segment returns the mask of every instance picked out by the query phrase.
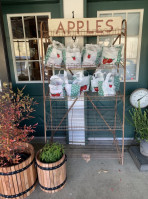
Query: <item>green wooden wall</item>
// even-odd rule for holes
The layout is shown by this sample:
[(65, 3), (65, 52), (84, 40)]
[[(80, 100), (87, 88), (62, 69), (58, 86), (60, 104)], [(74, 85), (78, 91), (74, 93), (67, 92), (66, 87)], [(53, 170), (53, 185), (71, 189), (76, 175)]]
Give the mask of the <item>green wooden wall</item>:
[[(129, 116), (128, 111), (131, 107), (132, 108), (129, 102), (129, 96), (133, 90), (137, 89), (138, 88), (148, 88), (148, 65), (147, 61), (148, 51), (148, 24), (147, 26), (148, 18), (148, 1), (143, 0), (137, 1), (139, 0), (123, 1), (120, 0), (116, 1), (109, 0), (99, 1), (91, 0), (87, 0), (86, 3), (86, 16), (89, 17), (97, 17), (97, 11), (110, 10), (115, 10), (134, 9), (144, 9), (143, 27), (142, 34), (141, 52), (140, 61), (139, 77), (139, 81), (137, 82), (131, 82), (126, 84), (126, 117), (128, 117)], [(129, 124), (127, 120), (125, 120), (125, 137), (133, 137), (134, 135), (134, 130)], [(121, 136), (120, 132), (119, 135), (120, 136)]]
[[(14, 89), (18, 87), (19, 88), (26, 86), (25, 91), (26, 94), (28, 94), (35, 99), (38, 103), (39, 104), (35, 107), (36, 111), (34, 114), (35, 118), (30, 122), (38, 122), (39, 124), (36, 130), (35, 136), (43, 136), (44, 134), (43, 119), (43, 98), (42, 83), (22, 84), (16, 84), (15, 82), (15, 78), (12, 58), (10, 41), (8, 28), (7, 19), (7, 14), (26, 13), (34, 13), (47, 12), (51, 12), (51, 17), (54, 18), (59, 18), (63, 17), (63, 10), (62, 1), (52, 0), (42, 0), (44, 1), (36, 0), (4, 0), (6, 1), (2, 1), (2, 7), (4, 23), (6, 36), (8, 50), (8, 54), (10, 63), (11, 77)], [(62, 132), (62, 134), (60, 133), (61, 137), (62, 136), (66, 134)], [(49, 109), (49, 104), (47, 104), (47, 109)]]
[[(148, 19), (148, 1), (143, 0), (139, 1), (139, 0), (124, 1), (118, 0), (119, 1), (105, 0), (84, 0), (84, 17), (97, 17), (97, 11), (102, 10), (138, 9), (144, 8), (144, 12), (143, 29), (142, 37), (141, 54), (140, 65), (139, 82), (131, 83), (127, 83), (126, 90), (126, 113), (128, 116), (128, 111), (131, 107), (129, 103), (129, 96), (132, 91), (137, 88), (144, 87), (148, 88), (148, 66), (147, 62), (148, 50), (148, 27), (147, 23)], [(23, 13), (46, 12), (51, 12), (52, 18), (63, 18), (63, 4), (62, 0), (2, 0), (2, 6), (3, 16), (5, 28), (6, 37), (7, 41), (8, 53), (10, 64), (11, 76), (14, 88), (19, 87), (23, 87), (23, 84), (15, 84), (15, 81), (13, 65), (9, 35), (8, 28), (7, 19), (6, 15), (16, 13)], [(36, 84), (26, 84), (25, 92), (28, 93), (35, 98), (35, 100), (39, 103), (36, 109), (36, 117), (34, 120), (38, 121), (39, 123), (36, 134), (36, 136), (43, 136), (43, 112), (42, 89), (42, 83)], [(134, 131), (126, 121), (125, 130), (125, 137), (134, 137)], [(59, 135), (66, 135), (63, 133)], [(121, 134), (118, 135), (121, 136)]]

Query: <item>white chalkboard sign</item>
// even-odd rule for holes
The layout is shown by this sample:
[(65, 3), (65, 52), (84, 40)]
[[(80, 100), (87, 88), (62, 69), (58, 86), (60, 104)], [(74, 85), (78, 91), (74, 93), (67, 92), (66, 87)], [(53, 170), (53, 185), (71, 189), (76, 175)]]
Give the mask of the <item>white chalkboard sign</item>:
[(75, 18), (69, 19), (65, 18), (55, 19), (50, 19), (48, 20), (49, 28), (49, 36), (54, 36), (58, 37), (63, 36), (89, 36), (108, 35), (114, 35), (119, 34), (121, 33), (122, 17), (107, 17), (103, 18)]

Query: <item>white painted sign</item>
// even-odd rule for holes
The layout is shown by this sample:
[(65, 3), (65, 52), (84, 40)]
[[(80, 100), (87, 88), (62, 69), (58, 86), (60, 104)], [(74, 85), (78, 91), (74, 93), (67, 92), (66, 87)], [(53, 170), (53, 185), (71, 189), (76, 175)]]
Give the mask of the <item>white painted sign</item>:
[(121, 32), (122, 17), (106, 17), (104, 18), (82, 18), (62, 19), (64, 18), (58, 19), (50, 19), (48, 20), (49, 26), (49, 36), (56, 36), (60, 37), (71, 36), (94, 36), (103, 35), (120, 34)]

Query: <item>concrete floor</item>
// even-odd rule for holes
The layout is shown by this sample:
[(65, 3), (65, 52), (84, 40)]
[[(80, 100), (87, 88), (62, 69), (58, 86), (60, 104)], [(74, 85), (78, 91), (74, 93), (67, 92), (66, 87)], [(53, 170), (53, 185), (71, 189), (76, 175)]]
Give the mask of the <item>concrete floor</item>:
[(81, 158), (68, 158), (67, 165), (67, 182), (64, 188), (60, 191), (56, 193), (52, 194), (48, 194), (40, 190), (38, 184), (36, 190), (27, 198), (30, 199), (88, 199), (144, 199), (148, 199), (148, 172), (139, 172), (132, 159), (129, 153), (125, 151), (125, 160), (123, 166), (119, 164), (117, 159), (109, 159), (91, 158), (89, 162), (88, 162)]

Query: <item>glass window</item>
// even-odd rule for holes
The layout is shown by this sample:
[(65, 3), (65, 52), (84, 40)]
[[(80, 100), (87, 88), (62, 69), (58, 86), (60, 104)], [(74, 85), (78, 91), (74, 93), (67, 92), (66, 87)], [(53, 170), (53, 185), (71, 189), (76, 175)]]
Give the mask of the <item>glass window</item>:
[(11, 21), (12, 33), (13, 39), (19, 39), (24, 38), (24, 33), (23, 28), (22, 17), (11, 17)]
[[(10, 36), (11, 40), (13, 49), (13, 59), (15, 64), (16, 82), (20, 82), (25, 81), (26, 83), (35, 82), (40, 82), (42, 81), (41, 68), (41, 61), (42, 57), (41, 52), (41, 42), (40, 25), (43, 20), (44, 24), (44, 30), (48, 31), (48, 20), (50, 17), (50, 13), (34, 13), (36, 14), (32, 14), (14, 15), (16, 14), (9, 15), (10, 25), (9, 29), (11, 37)], [(45, 56), (45, 52), (43, 52), (44, 58)], [(45, 42), (45, 38), (44, 41), (42, 42)], [(44, 46), (43, 49), (44, 51)]]
[(26, 50), (25, 41), (16, 40), (18, 41), (13, 41), (14, 49), (15, 59), (18, 60), (26, 60), (27, 59), (26, 54)]
[(27, 56), (29, 60), (39, 60), (38, 49), (38, 40), (36, 39), (34, 40), (27, 40), (26, 42), (27, 52)]
[(38, 32), (39, 37), (41, 37), (40, 30), (40, 25), (43, 20), (44, 22), (43, 26), (44, 30), (44, 31), (48, 31), (48, 16), (38, 16), (37, 18)]
[(16, 66), (17, 72), (18, 81), (28, 81), (29, 80), (28, 69), (27, 62), (16, 62)]
[(40, 67), (39, 62), (28, 62), (29, 69), (30, 75), (30, 77), (31, 81), (40, 80), (41, 80)]
[(139, 35), (139, 31), (140, 21), (140, 13), (136, 12), (138, 13), (128, 13), (127, 16), (127, 35), (130, 36), (134, 36), (137, 35), (135, 36)]
[[(143, 9), (138, 9), (140, 10), (122, 10), (102, 11), (98, 11), (98, 17), (102, 17), (113, 16), (118, 17), (116, 16), (121, 16), (122, 18), (127, 20), (127, 42), (126, 57), (127, 55), (126, 66), (127, 70), (126, 71), (126, 80), (129, 81), (138, 81), (139, 71), (140, 54), (141, 46), (142, 27), (143, 23)], [(113, 36), (111, 36), (108, 40), (107, 42), (106, 37), (103, 37), (99, 38), (99, 42), (105, 43), (104, 42), (112, 43), (112, 41), (116, 38)], [(123, 71), (124, 70), (120, 69), (121, 78), (123, 81)], [(123, 48), (122, 53), (123, 55), (124, 50)], [(121, 43), (123, 43), (123, 40), (121, 40)]]
[(37, 36), (36, 26), (35, 17), (33, 16), (28, 16), (24, 17), (25, 32), (26, 39), (27, 38), (36, 38)]

